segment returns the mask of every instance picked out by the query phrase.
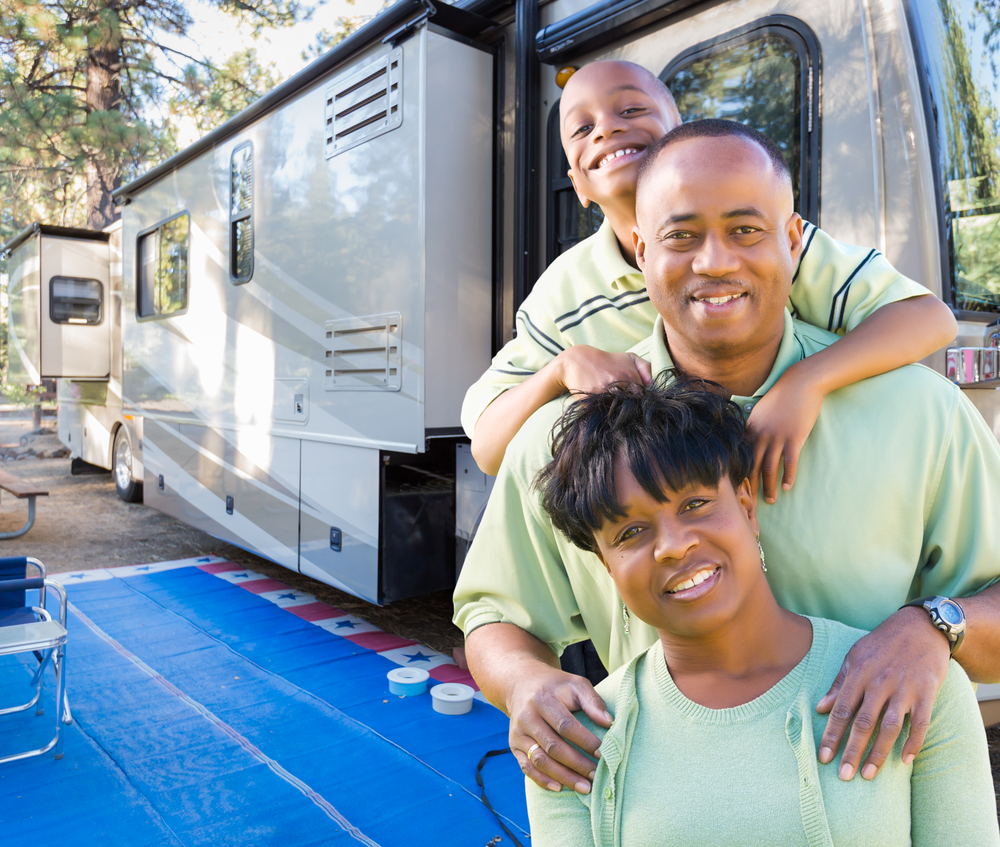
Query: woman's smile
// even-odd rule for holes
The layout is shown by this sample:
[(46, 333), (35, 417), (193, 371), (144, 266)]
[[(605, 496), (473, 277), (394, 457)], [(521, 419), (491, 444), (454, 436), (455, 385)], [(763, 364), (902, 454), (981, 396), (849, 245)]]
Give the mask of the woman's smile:
[(664, 592), (675, 600), (689, 601), (699, 599), (713, 589), (721, 577), (721, 566), (717, 565), (706, 567), (701, 567), (691, 576)]

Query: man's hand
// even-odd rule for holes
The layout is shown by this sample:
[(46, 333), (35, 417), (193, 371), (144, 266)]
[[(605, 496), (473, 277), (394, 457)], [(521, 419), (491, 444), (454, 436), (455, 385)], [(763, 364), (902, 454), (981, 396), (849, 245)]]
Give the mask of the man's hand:
[(779, 466), (783, 462), (782, 490), (788, 491), (793, 486), (800, 451), (816, 422), (825, 396), (824, 392), (802, 372), (793, 370), (794, 364), (757, 403), (749, 416), (747, 428), (754, 442), (755, 464), (750, 478), (755, 499), (759, 483), (763, 479), (763, 496), (766, 503), (776, 502), (777, 481)]
[(919, 752), (928, 730), (933, 703), (948, 671), (949, 643), (946, 637), (932, 625), (925, 610), (908, 607), (896, 612), (871, 633), (860, 639), (849, 652), (831, 688), (817, 706), (817, 712), (830, 714), (820, 745), (819, 759), (824, 765), (833, 760), (849, 724), (853, 720), (841, 760), (839, 776), (846, 781), (854, 777), (870, 738), (877, 729), (877, 736), (860, 772), (865, 779), (874, 778), (888, 756), (901, 730), (905, 716), (910, 714), (910, 730), (902, 751), (903, 763), (910, 764)]
[(651, 366), (647, 361), (632, 353), (609, 353), (587, 345), (576, 345), (561, 352), (552, 363), (557, 375), (557, 379), (564, 392), (576, 392), (591, 393), (600, 391), (610, 384), (617, 382), (631, 382), (647, 386), (652, 382)]
[(557, 791), (566, 786), (584, 794), (589, 793), (596, 763), (569, 744), (567, 740), (592, 756), (599, 757), (599, 740), (574, 717), (572, 712), (582, 710), (599, 725), (610, 726), (612, 721), (603, 702), (587, 679), (553, 668), (546, 667), (524, 679), (511, 694), (508, 704), (510, 719), (509, 744), (524, 773), (542, 787)]

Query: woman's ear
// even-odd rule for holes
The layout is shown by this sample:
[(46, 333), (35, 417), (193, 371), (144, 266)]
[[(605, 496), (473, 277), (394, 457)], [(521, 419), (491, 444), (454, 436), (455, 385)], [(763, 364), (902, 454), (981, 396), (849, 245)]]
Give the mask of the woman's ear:
[(755, 503), (751, 489), (751, 484), (749, 478), (743, 480), (736, 492), (738, 501), (752, 528), (755, 532), (759, 532), (759, 524), (756, 516)]

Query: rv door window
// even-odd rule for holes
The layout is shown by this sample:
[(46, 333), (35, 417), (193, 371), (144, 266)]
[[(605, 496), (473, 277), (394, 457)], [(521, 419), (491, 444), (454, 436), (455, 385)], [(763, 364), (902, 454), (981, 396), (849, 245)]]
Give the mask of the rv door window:
[(998, 110), (1000, 106), (1000, 12), (995, 3), (983, 3), (972, 0), (942, 0), (911, 8), (926, 71), (925, 92), (932, 149), (936, 149), (938, 187), (942, 197), (942, 252), (947, 258), (945, 296), (959, 313), (1000, 313), (1000, 134), (998, 130)]
[(784, 154), (792, 174), (795, 208), (805, 217), (815, 222), (818, 217), (818, 198), (814, 189), (811, 143), (816, 121), (818, 47), (810, 31), (799, 21), (801, 32), (791, 29), (791, 19), (784, 19), (780, 25), (765, 20), (688, 50), (669, 65), (662, 77), (674, 96), (684, 122), (708, 118), (735, 120), (757, 129), (775, 141)]
[(188, 270), (189, 216), (184, 214), (160, 225), (154, 230), (141, 235), (138, 242), (139, 262), (139, 273), (137, 297), (137, 308), (139, 317), (154, 317), (170, 315), (186, 308), (188, 295)]
[(54, 323), (67, 324), (94, 325), (101, 324), (103, 317), (103, 286), (99, 280), (57, 276), (50, 279), (49, 298), (49, 310), (50, 318)]
[(245, 283), (253, 276), (253, 149), (249, 142), (236, 148), (231, 156), (230, 183), (230, 275), (232, 283)]

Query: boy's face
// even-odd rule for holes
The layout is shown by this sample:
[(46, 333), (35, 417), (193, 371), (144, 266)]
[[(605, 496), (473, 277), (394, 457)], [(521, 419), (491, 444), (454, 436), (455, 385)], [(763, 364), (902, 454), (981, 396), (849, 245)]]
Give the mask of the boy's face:
[(591, 201), (603, 206), (609, 201), (633, 197), (640, 162), (647, 147), (681, 123), (676, 108), (661, 91), (651, 74), (625, 62), (603, 61), (586, 65), (574, 74), (566, 85), (560, 104), (560, 130), (563, 147), (570, 165), (569, 174), (581, 203), (586, 207)]

